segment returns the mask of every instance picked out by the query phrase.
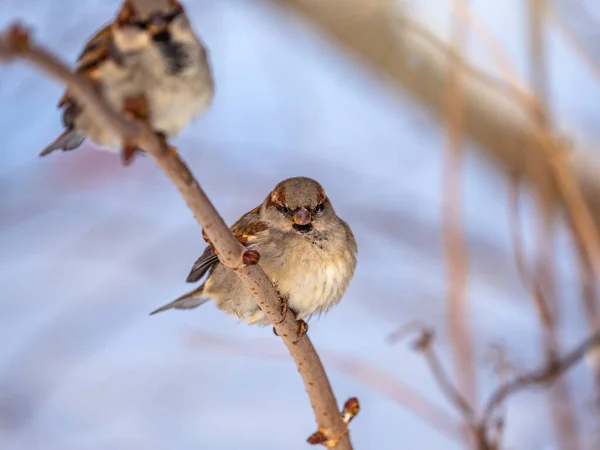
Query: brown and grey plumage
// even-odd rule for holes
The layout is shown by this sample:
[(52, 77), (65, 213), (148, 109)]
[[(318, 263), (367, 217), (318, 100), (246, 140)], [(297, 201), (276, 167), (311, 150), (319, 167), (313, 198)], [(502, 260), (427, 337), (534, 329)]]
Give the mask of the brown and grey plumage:
[[(176, 136), (184, 127), (208, 108), (212, 101), (214, 90), (213, 80), (206, 50), (194, 32), (180, 3), (175, 0), (153, 0), (147, 10), (136, 10), (131, 2), (126, 0), (114, 21), (104, 27), (88, 40), (78, 58), (76, 71), (92, 82), (116, 111), (122, 112), (128, 99), (143, 98), (147, 104), (148, 120), (152, 129), (166, 137)], [(41, 152), (40, 157), (57, 150), (69, 151), (78, 148), (87, 137), (100, 147), (115, 152), (120, 151), (124, 144), (121, 139), (88, 114), (66, 90), (57, 106), (63, 110), (62, 119), (65, 131)]]
[[(335, 212), (321, 185), (310, 178), (297, 177), (285, 180), (278, 184), (262, 203), (240, 218), (231, 228), (237, 239), (249, 249), (257, 250), (260, 254), (259, 264), (270, 278), (288, 307), (295, 313), (298, 321), (326, 312), (340, 301), (348, 286), (356, 266), (357, 245), (351, 229)], [(239, 318), (249, 324), (268, 325), (268, 320), (259, 308), (255, 299), (235, 273), (225, 268), (219, 261), (210, 244), (194, 264), (188, 277), (187, 282), (196, 282), (208, 273), (206, 280), (201, 286), (156, 310), (152, 314), (170, 309), (188, 309), (197, 307), (210, 299), (215, 301), (218, 308)]]

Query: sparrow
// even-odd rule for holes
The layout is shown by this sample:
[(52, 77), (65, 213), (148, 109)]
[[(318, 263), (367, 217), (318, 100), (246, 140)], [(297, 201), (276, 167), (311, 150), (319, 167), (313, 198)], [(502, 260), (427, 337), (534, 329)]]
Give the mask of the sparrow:
[[(181, 4), (175, 0), (152, 0), (142, 3), (140, 10), (129, 0), (125, 0), (115, 20), (102, 28), (88, 40), (78, 58), (76, 72), (91, 81), (115, 111), (124, 113), (134, 118), (146, 121), (166, 144), (166, 137), (173, 137), (208, 108), (212, 102), (214, 93), (214, 84), (206, 48), (196, 35)], [(39, 156), (45, 156), (56, 150), (69, 151), (78, 148), (87, 137), (103, 149), (117, 152), (121, 150), (124, 163), (130, 162), (135, 153), (143, 153), (142, 149), (126, 142), (88, 114), (67, 89), (57, 105), (63, 111), (62, 118), (65, 131), (41, 152)]]
[[(337, 215), (322, 186), (315, 180), (304, 177), (294, 177), (280, 182), (261, 204), (240, 218), (231, 228), (236, 239), (248, 249), (257, 251), (260, 255), (259, 264), (276, 288), (282, 301), (282, 311), (284, 315), (290, 310), (294, 313), (298, 324), (298, 340), (306, 333), (308, 327), (304, 319), (324, 313), (340, 302), (354, 274), (357, 263), (357, 242), (348, 224)], [(154, 314), (170, 309), (194, 309), (212, 299), (218, 308), (250, 325), (266, 326), (270, 323), (254, 297), (236, 274), (221, 264), (212, 245), (208, 245), (194, 264), (187, 278), (187, 282), (197, 282), (208, 272), (207, 278), (202, 285), (152, 312)]]

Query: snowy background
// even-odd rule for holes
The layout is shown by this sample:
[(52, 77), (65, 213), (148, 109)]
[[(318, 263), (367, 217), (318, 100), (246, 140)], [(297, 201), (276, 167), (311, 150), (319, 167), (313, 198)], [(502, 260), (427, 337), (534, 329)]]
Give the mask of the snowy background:
[[(55, 104), (63, 88), (22, 63), (0, 67), (0, 368), (0, 441), (6, 450), (262, 449), (307, 449), (306, 438), (316, 426), (296, 368), (271, 330), (241, 326), (209, 305), (190, 312), (172, 312), (150, 317), (149, 312), (190, 288), (183, 280), (204, 246), (198, 226), (174, 188), (147, 157), (124, 169), (117, 157), (87, 145), (76, 152), (39, 159), (37, 153), (62, 130)], [(456, 415), (440, 393), (422, 359), (405, 345), (389, 346), (384, 339), (400, 325), (418, 318), (445, 332), (445, 277), (440, 229), (442, 131), (423, 109), (383, 83), (301, 21), (262, 2), (228, 1), (185, 1), (194, 25), (208, 45), (218, 87), (213, 108), (174, 142), (229, 224), (261, 201), (277, 182), (289, 176), (306, 175), (322, 182), (338, 212), (353, 228), (360, 247), (358, 271), (343, 302), (329, 315), (311, 323), (310, 337), (322, 354), (339, 402), (358, 395), (363, 410), (351, 426), (355, 449), (453, 450), (463, 448), (446, 425)], [(489, 343), (503, 342), (519, 365), (532, 368), (540, 360), (537, 318), (514, 269), (508, 226), (506, 181), (474, 155), (470, 155), (465, 183), (465, 217), (471, 254), (470, 288), (471, 327), (476, 337), (480, 395), (488, 394), (498, 381), (484, 363)], [(20, 17), (35, 27), (37, 40), (73, 63), (85, 39), (117, 11), (116, 0), (0, 0), (0, 26)], [(558, 33), (549, 38), (553, 110), (561, 125), (593, 147), (598, 138), (599, 83)], [(507, 445), (514, 450), (551, 449), (553, 440), (544, 394), (532, 392), (514, 398), (508, 409)], [(473, 9), (505, 47), (524, 80), (527, 76), (525, 18), (521, 0), (472, 0)], [(568, 238), (559, 236), (561, 339), (570, 349), (585, 333)], [(447, 3), (441, 0), (399, 2), (443, 38), (447, 37), (450, 24)], [(582, 434), (592, 446), (591, 380), (584, 366), (568, 375), (581, 415)], [(485, 47), (472, 37), (468, 53), (476, 66), (499, 75)], [(436, 405), (440, 412), (416, 414), (404, 405), (418, 403), (412, 395)], [(600, 18), (600, 9), (587, 1), (591, 14), (568, 20)], [(445, 362), (449, 354), (446, 339), (437, 340)]]

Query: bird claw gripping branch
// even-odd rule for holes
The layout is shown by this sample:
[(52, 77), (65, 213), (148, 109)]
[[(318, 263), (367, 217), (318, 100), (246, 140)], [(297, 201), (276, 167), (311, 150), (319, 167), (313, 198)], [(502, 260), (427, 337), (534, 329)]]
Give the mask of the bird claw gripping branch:
[[(123, 113), (130, 117), (141, 121), (149, 125), (150, 117), (150, 109), (146, 98), (142, 94), (141, 96), (125, 99), (123, 106)], [(121, 152), (123, 164), (127, 165), (131, 164), (135, 155), (138, 154), (144, 154), (144, 152), (135, 142), (125, 141)], [(157, 137), (160, 142), (162, 147), (172, 154), (177, 154), (177, 148), (168, 144), (166, 136), (162, 133), (156, 132)]]
[[(143, 95), (138, 97), (128, 98), (123, 102), (123, 113), (130, 117), (147, 123), (149, 119), (149, 107), (146, 99)], [(131, 164), (136, 153), (138, 153), (142, 151), (135, 142), (125, 140), (123, 146), (121, 154), (123, 163), (125, 165)]]
[[(297, 344), (300, 340), (307, 332), (309, 327), (307, 323), (303, 320), (297, 320), (297, 338), (294, 344)], [(281, 305), (281, 309), (282, 319), (276, 324), (281, 324), (285, 321), (290, 308), (289, 309), (288, 299), (280, 295)], [(277, 330), (273, 326), (273, 333), (278, 336)]]

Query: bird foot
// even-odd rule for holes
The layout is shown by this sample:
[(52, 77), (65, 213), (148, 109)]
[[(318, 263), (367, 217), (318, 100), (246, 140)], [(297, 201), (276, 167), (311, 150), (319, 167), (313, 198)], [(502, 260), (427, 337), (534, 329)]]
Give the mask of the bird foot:
[(168, 143), (167, 138), (165, 134), (160, 132), (156, 132), (157, 136), (160, 141), (163, 148), (167, 149), (169, 156), (174, 156), (178, 154), (178, 148), (174, 146), (172, 146)]
[[(147, 100), (142, 94), (141, 96), (128, 98), (124, 100), (122, 109), (124, 114), (130, 117), (146, 122), (148, 122), (150, 116), (149, 107)], [(131, 142), (125, 141), (121, 153), (122, 163), (127, 166), (131, 164), (136, 154), (144, 152), (137, 145)]]
[(298, 320), (297, 322), (298, 326), (297, 333), (297, 340), (293, 342), (295, 343), (296, 345), (307, 332), (308, 330), (308, 324), (303, 320)]
[[(297, 331), (297, 340), (292, 343), (296, 345), (307, 332), (308, 330), (308, 325), (304, 320), (300, 320), (296, 322), (298, 326)], [(279, 336), (275, 328), (273, 326), (272, 330), (275, 335), (275, 336)]]
[(277, 323), (279, 324), (283, 323), (285, 320), (287, 316), (287, 314), (289, 310), (289, 306), (287, 301), (288, 300), (280, 297), (282, 302), (281, 309), (282, 319)]
[[(298, 325), (298, 330), (295, 335), (299, 338), (294, 341), (294, 344), (296, 344), (301, 341), (299, 340), (305, 335), (308, 330), (308, 324), (303, 320), (297, 320), (296, 322)], [(275, 336), (279, 336), (279, 335), (275, 329), (275, 327), (273, 327), (273, 333)]]
[(137, 154), (143, 154), (144, 152), (136, 145), (130, 142), (125, 141), (123, 147), (121, 151), (121, 157), (123, 165), (127, 166), (131, 164)]
[(136, 119), (144, 121), (148, 121), (150, 117), (150, 112), (148, 103), (146, 98), (142, 95), (139, 96), (128, 98), (124, 100), (123, 105), (123, 112), (128, 115)]

